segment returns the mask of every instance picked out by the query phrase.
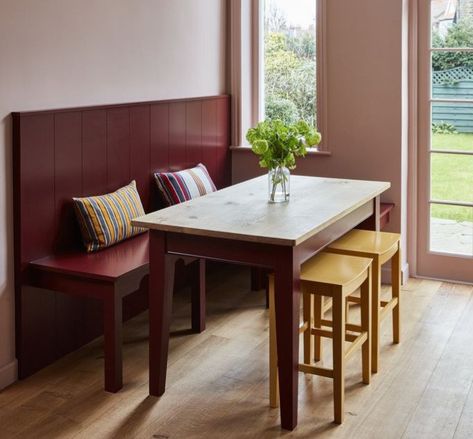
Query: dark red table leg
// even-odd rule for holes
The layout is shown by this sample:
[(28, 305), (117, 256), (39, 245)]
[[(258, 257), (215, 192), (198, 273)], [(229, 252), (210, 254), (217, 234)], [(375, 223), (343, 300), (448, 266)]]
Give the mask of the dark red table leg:
[(206, 306), (206, 264), (205, 259), (200, 259), (192, 263), (191, 295), (192, 309), (192, 331), (199, 333), (205, 330)]
[(150, 255), (149, 296), (149, 329), (150, 333), (149, 340), (149, 384), (150, 394), (154, 396), (161, 396), (165, 390), (169, 337), (170, 323), (172, 307), (172, 299), (174, 276), (175, 258), (171, 256), (166, 256), (166, 236), (165, 232), (151, 230), (150, 233), (150, 245), (149, 249)]
[(123, 380), (122, 375), (122, 299), (112, 285), (107, 293), (107, 296), (103, 302), (104, 312), (104, 359), (105, 381), (105, 390), (114, 393), (121, 389)]
[(278, 369), (280, 392), (281, 425), (284, 429), (293, 430), (297, 424), (298, 396), (298, 374), (299, 352), (299, 329), (300, 307), (300, 262), (295, 260), (292, 248), (286, 248), (282, 257), (278, 258), (275, 270), (275, 293)]

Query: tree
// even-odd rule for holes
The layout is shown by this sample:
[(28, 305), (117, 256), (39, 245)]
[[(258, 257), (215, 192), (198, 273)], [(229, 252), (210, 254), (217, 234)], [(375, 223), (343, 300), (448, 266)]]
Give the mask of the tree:
[(314, 37), (315, 29), (311, 29), (308, 31), (298, 32), (287, 36), (287, 49), (295, 53), (298, 57), (310, 59), (315, 60), (316, 52), (316, 41)]
[[(432, 46), (436, 48), (448, 47), (453, 48), (473, 48), (473, 21), (466, 19), (454, 24), (449, 28), (446, 36), (442, 37), (438, 32), (434, 32), (432, 36)], [(457, 67), (462, 67), (473, 68), (473, 54), (459, 51), (454, 52), (434, 52), (432, 55), (432, 66), (434, 71), (448, 70)]]
[(273, 2), (269, 2), (269, 6), (265, 13), (265, 25), (266, 31), (271, 33), (274, 32), (278, 33), (287, 30), (287, 23), (286, 18), (282, 12), (277, 5)]
[(266, 33), (265, 42), (265, 87), (266, 117), (272, 120), (279, 119), (287, 123), (293, 123), (299, 119), (303, 119), (312, 126), (316, 126), (315, 65), (315, 39), (313, 33), (309, 30), (298, 30), (300, 31), (270, 32)]

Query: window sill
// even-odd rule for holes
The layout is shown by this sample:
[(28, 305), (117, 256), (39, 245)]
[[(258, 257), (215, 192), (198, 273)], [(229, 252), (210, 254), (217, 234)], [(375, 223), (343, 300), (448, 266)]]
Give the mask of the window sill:
[[(309, 148), (307, 151), (307, 155), (324, 156), (331, 156), (331, 152), (329, 151), (320, 151), (314, 148)], [(230, 150), (234, 151), (245, 152), (251, 152), (251, 147), (246, 145), (241, 145), (243, 146), (230, 146)]]

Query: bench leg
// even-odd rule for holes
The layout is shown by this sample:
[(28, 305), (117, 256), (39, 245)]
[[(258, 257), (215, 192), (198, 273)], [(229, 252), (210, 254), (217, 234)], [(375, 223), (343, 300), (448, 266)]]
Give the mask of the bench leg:
[(114, 393), (120, 390), (123, 384), (122, 371), (122, 300), (116, 291), (112, 291), (104, 301), (104, 341), (105, 375), (105, 390)]
[(268, 278), (268, 274), (267, 270), (257, 267), (251, 267), (251, 291), (258, 291), (265, 288), (266, 298), (266, 308), (269, 309), (269, 293)]
[(200, 333), (205, 330), (206, 306), (206, 264), (205, 259), (200, 259), (192, 263), (191, 267), (192, 273), (191, 285), (192, 321), (192, 330), (197, 333)]

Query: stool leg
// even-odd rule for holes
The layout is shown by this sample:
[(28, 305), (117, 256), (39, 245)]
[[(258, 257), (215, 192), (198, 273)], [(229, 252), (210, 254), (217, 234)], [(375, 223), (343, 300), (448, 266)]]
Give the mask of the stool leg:
[(371, 269), (368, 269), (368, 277), (362, 285), (361, 288), (361, 326), (363, 331), (367, 333), (368, 337), (362, 346), (362, 367), (363, 381), (366, 385), (370, 383), (371, 373), (371, 309), (372, 302), (371, 291)]
[(337, 291), (333, 298), (332, 318), (333, 324), (333, 379), (334, 401), (334, 417), (336, 423), (341, 424), (344, 418), (344, 391), (345, 385), (344, 381), (345, 345), (345, 308), (344, 303), (346, 299), (343, 296), (341, 291)]
[[(322, 327), (321, 321), (323, 317), (323, 300), (324, 300), (323, 296), (315, 295), (313, 299), (313, 310), (314, 320), (313, 327), (319, 329)], [(317, 362), (321, 360), (323, 354), (322, 347), (322, 339), (319, 335), (314, 335), (314, 361)], [(312, 361), (308, 362), (311, 363)]]
[(104, 301), (104, 352), (105, 374), (105, 390), (114, 393), (118, 391), (122, 388), (122, 301), (117, 292), (112, 291)]
[(304, 323), (307, 323), (307, 328), (304, 332), (304, 364), (311, 364), (313, 360), (314, 356), (314, 342), (313, 344), (314, 337), (311, 332), (313, 325), (314, 321), (313, 317), (314, 299), (314, 295), (302, 291), (303, 295), (303, 317)]
[(381, 271), (381, 269), (378, 258), (374, 258), (372, 266), (372, 372), (377, 374), (379, 365), (380, 337), (380, 323), (379, 319), (380, 309)]
[(392, 275), (392, 294), (393, 298), (397, 298), (397, 305), (393, 309), (393, 343), (400, 343), (400, 300), (401, 278), (401, 254), (400, 243), (398, 250), (395, 254), (392, 259), (391, 265)]
[(279, 389), (278, 380), (277, 357), (276, 321), (275, 313), (274, 278), (271, 277), (269, 283), (268, 289), (269, 295), (269, 322), (270, 326), (269, 331), (269, 346), (270, 350), (269, 355), (269, 361), (270, 365), (269, 370), (270, 404), (270, 407), (275, 408), (279, 407)]

